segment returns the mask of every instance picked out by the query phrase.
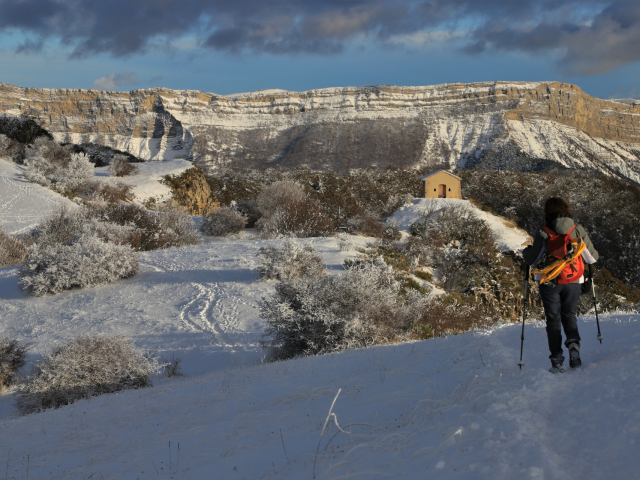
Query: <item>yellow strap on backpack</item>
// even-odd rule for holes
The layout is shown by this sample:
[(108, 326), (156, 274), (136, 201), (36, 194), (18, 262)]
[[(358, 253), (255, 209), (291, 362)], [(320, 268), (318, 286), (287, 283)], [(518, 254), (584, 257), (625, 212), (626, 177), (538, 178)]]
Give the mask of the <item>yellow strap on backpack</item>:
[(570, 256), (563, 259), (559, 259), (547, 265), (541, 267), (537, 266), (533, 266), (533, 273), (542, 275), (541, 276), (538, 284), (542, 284), (552, 280), (559, 276), (564, 268), (571, 263), (583, 253), (586, 248), (586, 244), (579, 237), (571, 240), (571, 243), (575, 245), (574, 251)]

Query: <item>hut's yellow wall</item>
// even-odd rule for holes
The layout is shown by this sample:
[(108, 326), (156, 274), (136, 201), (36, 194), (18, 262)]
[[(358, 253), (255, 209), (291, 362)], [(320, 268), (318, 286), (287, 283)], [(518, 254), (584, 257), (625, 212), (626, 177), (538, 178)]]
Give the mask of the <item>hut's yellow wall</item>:
[(446, 198), (455, 198), (462, 199), (460, 180), (444, 172), (440, 172), (429, 177), (423, 181), (424, 185), (424, 198), (438, 198), (438, 186), (442, 184), (446, 185)]

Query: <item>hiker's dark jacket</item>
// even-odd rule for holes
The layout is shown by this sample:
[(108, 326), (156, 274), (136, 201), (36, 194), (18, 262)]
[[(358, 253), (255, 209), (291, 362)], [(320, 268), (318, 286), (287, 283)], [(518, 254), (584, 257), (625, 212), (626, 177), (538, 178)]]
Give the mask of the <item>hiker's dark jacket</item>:
[[(584, 228), (580, 225), (575, 223), (573, 218), (570, 214), (563, 212), (558, 212), (551, 217), (546, 226), (558, 234), (567, 234), (575, 224), (575, 229), (570, 233), (571, 238), (575, 238), (580, 237), (586, 245), (586, 248), (582, 255), (583, 259), (586, 264), (593, 264), (598, 260), (599, 256)], [(535, 234), (533, 245), (523, 250), (523, 258), (528, 265), (534, 265), (541, 256), (544, 251), (547, 239), (550, 237), (542, 228)], [(583, 283), (583, 276), (570, 283)]]

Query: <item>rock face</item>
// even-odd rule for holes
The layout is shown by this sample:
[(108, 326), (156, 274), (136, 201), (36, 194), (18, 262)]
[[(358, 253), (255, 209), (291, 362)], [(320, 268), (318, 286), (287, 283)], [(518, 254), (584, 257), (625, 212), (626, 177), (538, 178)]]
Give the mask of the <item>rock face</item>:
[(196, 166), (187, 170), (181, 174), (176, 176), (167, 176), (164, 181), (172, 190), (173, 199), (179, 204), (183, 206), (192, 215), (202, 216), (219, 208), (220, 206), (208, 183), (205, 175), (202, 169)]
[(425, 87), (377, 86), (321, 89), (304, 92), (273, 90), (225, 96), (196, 91), (180, 91), (158, 88), (119, 92), (84, 90), (22, 88), (0, 83), (0, 115), (36, 117), (60, 141), (101, 143), (152, 160), (183, 158), (196, 161), (205, 168), (235, 167), (258, 168), (307, 165), (313, 168), (330, 168), (341, 172), (368, 166), (409, 168), (445, 162), (456, 167), (483, 167), (527, 170), (559, 165), (575, 168), (590, 168), (640, 181), (640, 104), (598, 100), (571, 84), (558, 83), (491, 82), (471, 84), (447, 84)]

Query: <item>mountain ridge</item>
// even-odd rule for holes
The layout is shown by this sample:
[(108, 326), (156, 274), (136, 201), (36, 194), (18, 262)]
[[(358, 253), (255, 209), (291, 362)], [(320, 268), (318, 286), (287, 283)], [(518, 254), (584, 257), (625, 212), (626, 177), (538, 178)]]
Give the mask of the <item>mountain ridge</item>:
[(23, 88), (0, 82), (0, 114), (38, 118), (58, 141), (78, 143), (90, 141), (121, 149), (150, 160), (181, 158), (195, 161), (207, 168), (255, 168), (308, 166), (345, 172), (353, 168), (372, 167), (418, 168), (427, 165), (445, 163), (452, 167), (510, 168), (517, 170), (536, 169), (542, 160), (567, 168), (587, 168), (640, 181), (640, 105), (598, 99), (587, 94), (575, 85), (559, 82), (496, 82), (460, 83), (407, 87), (388, 85), (328, 88), (297, 92), (275, 89), (229, 95), (154, 87), (123, 92), (76, 89)]

